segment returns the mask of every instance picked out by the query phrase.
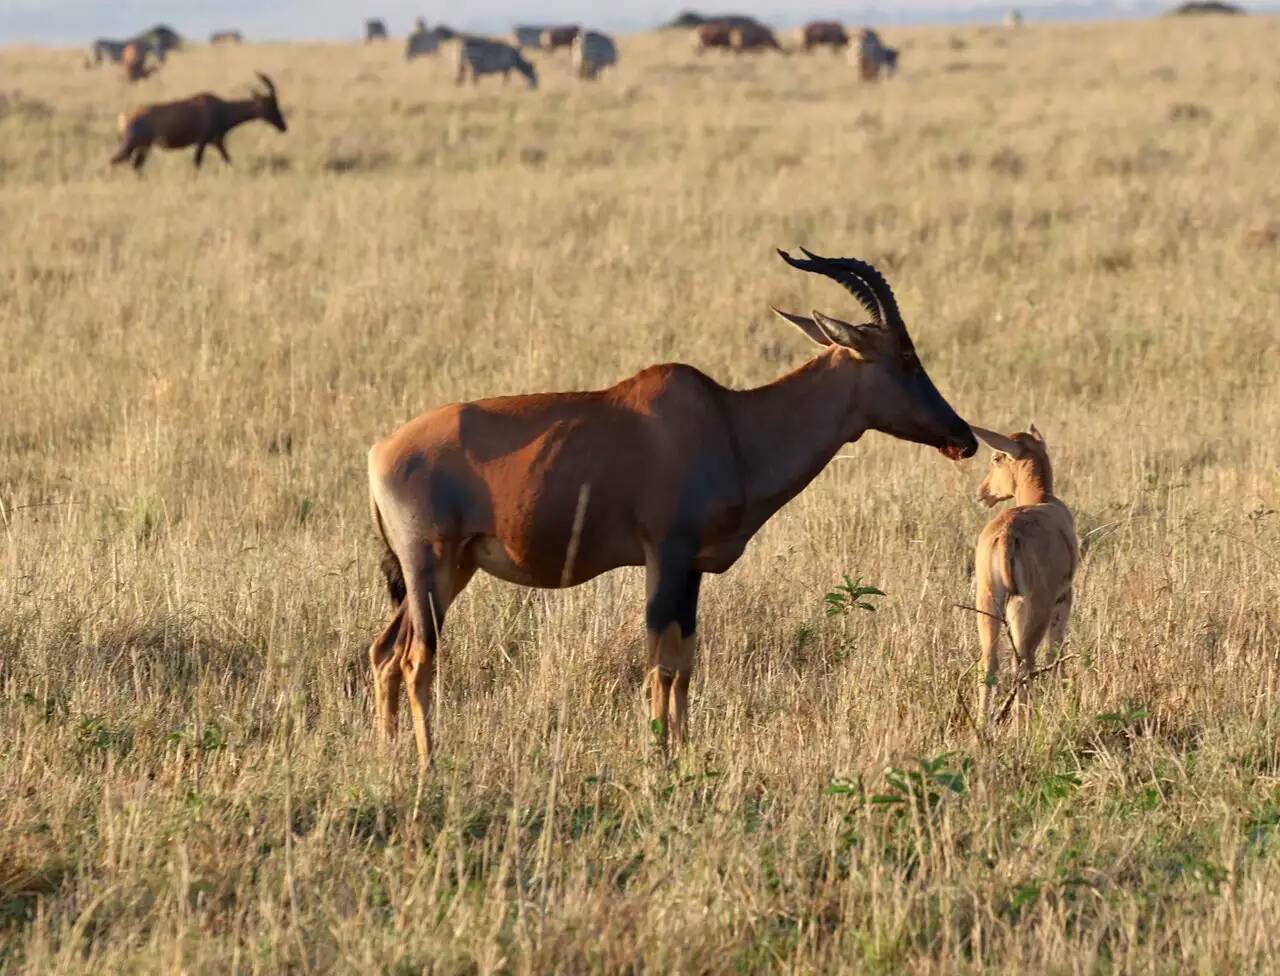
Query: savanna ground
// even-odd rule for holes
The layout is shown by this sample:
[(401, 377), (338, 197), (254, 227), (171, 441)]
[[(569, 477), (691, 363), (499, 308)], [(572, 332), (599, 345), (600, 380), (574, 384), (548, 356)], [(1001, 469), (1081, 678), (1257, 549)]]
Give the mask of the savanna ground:
[[(1245, 19), (889, 33), (904, 52), (901, 78), (865, 87), (839, 57), (693, 58), (684, 35), (625, 38), (621, 71), (587, 87), (544, 58), (542, 89), (452, 86), (452, 59), (405, 65), (397, 45), (196, 48), (133, 89), (71, 51), (0, 51), (0, 968), (13, 972), (544, 971), (1264, 971), (1280, 947), (1280, 389), (1275, 380), (1280, 302), (1279, 21)], [(1054, 447), (1061, 489), (1087, 542), (1063, 673), (1038, 680), (1030, 725), (977, 743), (968, 713), (979, 690), (970, 573), (986, 454), (957, 466), (927, 449), (868, 434), (765, 528), (735, 569), (705, 585), (690, 748), (671, 766), (654, 755), (642, 691), (642, 579), (624, 570), (567, 593), (534, 592), (478, 577), (450, 615), (438, 689), (439, 765), (419, 793), (411, 735), (385, 760), (373, 735), (365, 648), (388, 615), (364, 494), (368, 445), (425, 407), (494, 393), (603, 386), (657, 360), (688, 361), (731, 385), (761, 384), (811, 352), (766, 305), (853, 314), (838, 287), (783, 267), (774, 245), (869, 257), (888, 271), (931, 375), (964, 417), (1006, 431), (1037, 422)], [(274, 75), (291, 130), (249, 125), (230, 136), (231, 169), (211, 152), (198, 178), (186, 154), (153, 153), (144, 179), (105, 166), (122, 108), (203, 88), (242, 94), (257, 67)], [(874, 612), (828, 606), (844, 576), (884, 589)]]

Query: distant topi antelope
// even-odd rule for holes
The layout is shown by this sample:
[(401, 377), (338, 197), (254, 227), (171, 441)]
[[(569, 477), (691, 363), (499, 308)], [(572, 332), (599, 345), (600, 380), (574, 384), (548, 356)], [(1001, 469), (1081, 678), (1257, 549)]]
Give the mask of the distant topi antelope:
[(815, 21), (806, 24), (802, 29), (801, 35), (803, 50), (807, 53), (820, 46), (830, 46), (834, 52), (847, 48), (849, 43), (848, 33), (839, 22), (831, 21)]
[(580, 28), (576, 25), (565, 25), (544, 28), (540, 42), (540, 48), (549, 52), (553, 52), (561, 48), (570, 49), (580, 33)]
[(816, 312), (810, 317), (775, 310), (823, 350), (803, 366), (758, 390), (731, 391), (690, 365), (654, 365), (604, 391), (509, 396), (446, 406), (419, 416), (373, 447), (368, 456), (371, 516), (385, 551), (383, 566), (394, 610), (392, 620), (369, 648), (378, 721), (384, 739), (394, 736), (401, 687), (407, 684), (421, 767), (431, 759), (430, 706), (438, 643), (448, 610), (478, 568), (505, 581), (538, 588), (572, 587), (621, 566), (645, 566), (647, 585), (646, 619), (651, 720), (665, 749), (668, 727), (678, 743), (685, 735), (689, 684), (694, 667), (697, 608), (702, 574), (729, 570), (765, 521), (809, 484), (841, 448), (871, 429), (936, 448), (952, 459), (971, 456), (978, 449), (973, 433), (937, 390), (919, 361), (889, 285), (872, 265), (856, 259), (826, 259), (805, 251), (807, 261), (779, 252), (791, 267), (832, 278), (860, 303), (872, 321), (855, 326)]
[(212, 143), (227, 164), (231, 163), (224, 141), (228, 131), (243, 123), (257, 118), (265, 121), (281, 132), (287, 131), (287, 126), (278, 104), (275, 86), (265, 74), (257, 73), (266, 90), (253, 92), (249, 99), (225, 100), (208, 92), (177, 101), (147, 105), (118, 118), (122, 144), (110, 163), (114, 165), (131, 159), (134, 170), (141, 170), (152, 145), (156, 143), (167, 149), (180, 149), (195, 145), (194, 165), (199, 169), (206, 147)]
[(1016, 505), (993, 518), (980, 533), (975, 559), (979, 635), (986, 678), (982, 692), (980, 722), (988, 721), (998, 665), (998, 650), (1002, 623), (1007, 623), (1014, 646), (1018, 703), (1024, 707), (1029, 701), (1029, 682), (1035, 671), (1037, 649), (1048, 633), (1051, 657), (1064, 638), (1072, 601), (1072, 583), (1078, 562), (1078, 546), (1072, 513), (1055, 494), (1047, 443), (1033, 424), (1028, 431), (1007, 436), (975, 426), (972, 432), (995, 451), (990, 469), (979, 490), (979, 496), (989, 507), (1012, 497)]
[(150, 50), (148, 47), (135, 43), (130, 43), (126, 47), (121, 59), (125, 77), (128, 82), (136, 82), (146, 79), (157, 70), (147, 65), (147, 56)]

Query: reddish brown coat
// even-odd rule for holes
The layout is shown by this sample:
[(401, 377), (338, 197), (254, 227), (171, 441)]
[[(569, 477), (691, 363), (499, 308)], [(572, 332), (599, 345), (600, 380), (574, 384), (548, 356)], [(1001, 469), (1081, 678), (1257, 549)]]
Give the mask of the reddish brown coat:
[(195, 166), (200, 167), (206, 146), (213, 145), (229, 165), (231, 161), (224, 142), (226, 134), (235, 127), (253, 119), (264, 120), (280, 131), (288, 130), (277, 100), (275, 87), (268, 76), (258, 73), (266, 88), (243, 100), (226, 100), (207, 92), (176, 101), (150, 104), (120, 117), (118, 124), (122, 143), (111, 161), (113, 165), (131, 159), (135, 170), (141, 169), (152, 146), (157, 144), (166, 149), (179, 149), (196, 145)]
[(478, 568), (506, 581), (542, 588), (572, 586), (622, 566), (646, 566), (651, 718), (679, 736), (684, 729), (701, 575), (728, 570), (763, 524), (816, 476), (839, 449), (871, 429), (935, 447), (956, 458), (977, 450), (973, 435), (933, 386), (917, 359), (888, 285), (872, 266), (850, 259), (786, 258), (794, 267), (832, 277), (856, 296), (875, 321), (858, 327), (822, 316), (781, 315), (825, 349), (803, 366), (761, 389), (729, 390), (695, 368), (677, 364), (653, 366), (604, 390), (495, 398), (437, 408), (407, 423), (368, 452), (372, 521), (389, 554), (384, 564), (396, 612), (370, 650), (378, 715), (385, 736), (393, 734), (400, 686), (407, 682), (421, 760), (431, 757), (428, 713), (435, 652), (447, 609)]
[(704, 24), (697, 28), (694, 34), (695, 49), (699, 52), (713, 48), (726, 49), (730, 47), (732, 29), (728, 24), (717, 22)]
[(811, 51), (814, 47), (829, 46), (835, 49), (847, 48), (849, 41), (849, 35), (845, 29), (840, 23), (833, 21), (815, 21), (805, 25), (802, 32), (802, 40), (805, 51)]
[(541, 41), (541, 48), (548, 51), (554, 51), (560, 48), (571, 48), (575, 39), (579, 36), (580, 28), (575, 25), (563, 25), (565, 26), (552, 27), (544, 29)]

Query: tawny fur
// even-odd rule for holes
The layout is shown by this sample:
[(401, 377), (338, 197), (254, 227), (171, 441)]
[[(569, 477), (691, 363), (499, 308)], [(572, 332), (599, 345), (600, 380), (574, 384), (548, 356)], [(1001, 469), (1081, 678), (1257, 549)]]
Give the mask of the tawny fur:
[(1078, 546), (1072, 513), (1053, 492), (1053, 473), (1045, 441), (1033, 424), (1029, 431), (1006, 436), (974, 426), (976, 436), (995, 449), (991, 467), (979, 490), (979, 497), (990, 507), (1012, 497), (1016, 505), (993, 518), (980, 533), (975, 558), (978, 622), (985, 678), (981, 700), (981, 722), (989, 720), (1003, 623), (1007, 623), (1014, 645), (1018, 703), (1025, 708), (1029, 701), (1029, 681), (1036, 668), (1037, 650), (1047, 635), (1049, 639), (1049, 664), (1064, 638), (1072, 601), (1072, 584), (1078, 561)]
[(144, 80), (156, 71), (146, 64), (149, 49), (145, 46), (135, 43), (131, 43), (126, 46), (121, 59), (126, 81), (131, 83)]
[(689, 365), (656, 365), (606, 390), (504, 397), (443, 407), (418, 417), (372, 448), (368, 458), (372, 519), (390, 557), (386, 564), (394, 618), (369, 649), (379, 724), (386, 739), (394, 734), (400, 688), (407, 685), (421, 763), (426, 766), (432, 753), (428, 714), (436, 648), (447, 610), (478, 568), (506, 581), (543, 589), (576, 585), (620, 566), (646, 566), (650, 714), (665, 744), (668, 725), (677, 742), (684, 734), (701, 576), (731, 568), (758, 529), (817, 475), (840, 448), (871, 429), (937, 448), (954, 458), (976, 451), (974, 436), (934, 387), (918, 361), (888, 285), (870, 265), (849, 259), (785, 258), (795, 267), (833, 278), (863, 304), (875, 322), (857, 327), (816, 313), (811, 317), (780, 313), (825, 350), (795, 371), (758, 390), (731, 391)]

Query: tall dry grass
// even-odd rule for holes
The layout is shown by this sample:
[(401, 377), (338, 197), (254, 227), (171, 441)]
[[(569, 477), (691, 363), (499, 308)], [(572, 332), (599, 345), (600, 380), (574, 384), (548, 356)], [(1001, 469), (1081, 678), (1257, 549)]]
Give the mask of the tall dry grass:
[[(1276, 323), (1280, 318), (1280, 192), (1275, 181), (1280, 22), (1245, 19), (902, 34), (903, 76), (870, 88), (838, 57), (694, 58), (683, 36), (625, 38), (620, 71), (591, 88), (545, 60), (543, 90), (453, 88), (447, 62), (403, 64), (396, 47), (284, 46), (186, 52), (138, 88), (82, 67), (79, 51), (0, 51), (0, 968), (13, 972), (276, 971), (1258, 971), (1273, 967), (1280, 910), (1280, 513)], [(424, 407), (495, 393), (605, 385), (657, 360), (681, 359), (740, 386), (767, 381), (809, 353), (766, 304), (850, 312), (839, 289), (783, 268), (771, 248), (797, 244), (870, 258), (888, 271), (931, 374), (962, 415), (1003, 430), (1035, 420), (1053, 444), (1060, 486), (1086, 538), (1066, 676), (1040, 682), (1030, 727), (979, 746), (961, 704), (977, 700), (976, 631), (968, 603), (982, 461), (954, 466), (925, 449), (868, 435), (767, 526), (735, 569), (705, 586), (690, 750), (671, 768), (654, 757), (642, 695), (642, 582), (632, 570), (554, 595), (478, 579), (450, 615), (439, 688), (439, 770), (417, 793), (410, 736), (388, 763), (373, 738), (364, 649), (387, 615), (363, 494), (366, 446)], [(258, 67), (276, 78), (291, 131), (245, 126), (228, 140), (235, 166), (156, 152), (143, 179), (107, 169), (117, 112), (144, 99), (245, 90)], [(824, 599), (845, 573), (886, 590), (877, 612), (825, 616)]]

